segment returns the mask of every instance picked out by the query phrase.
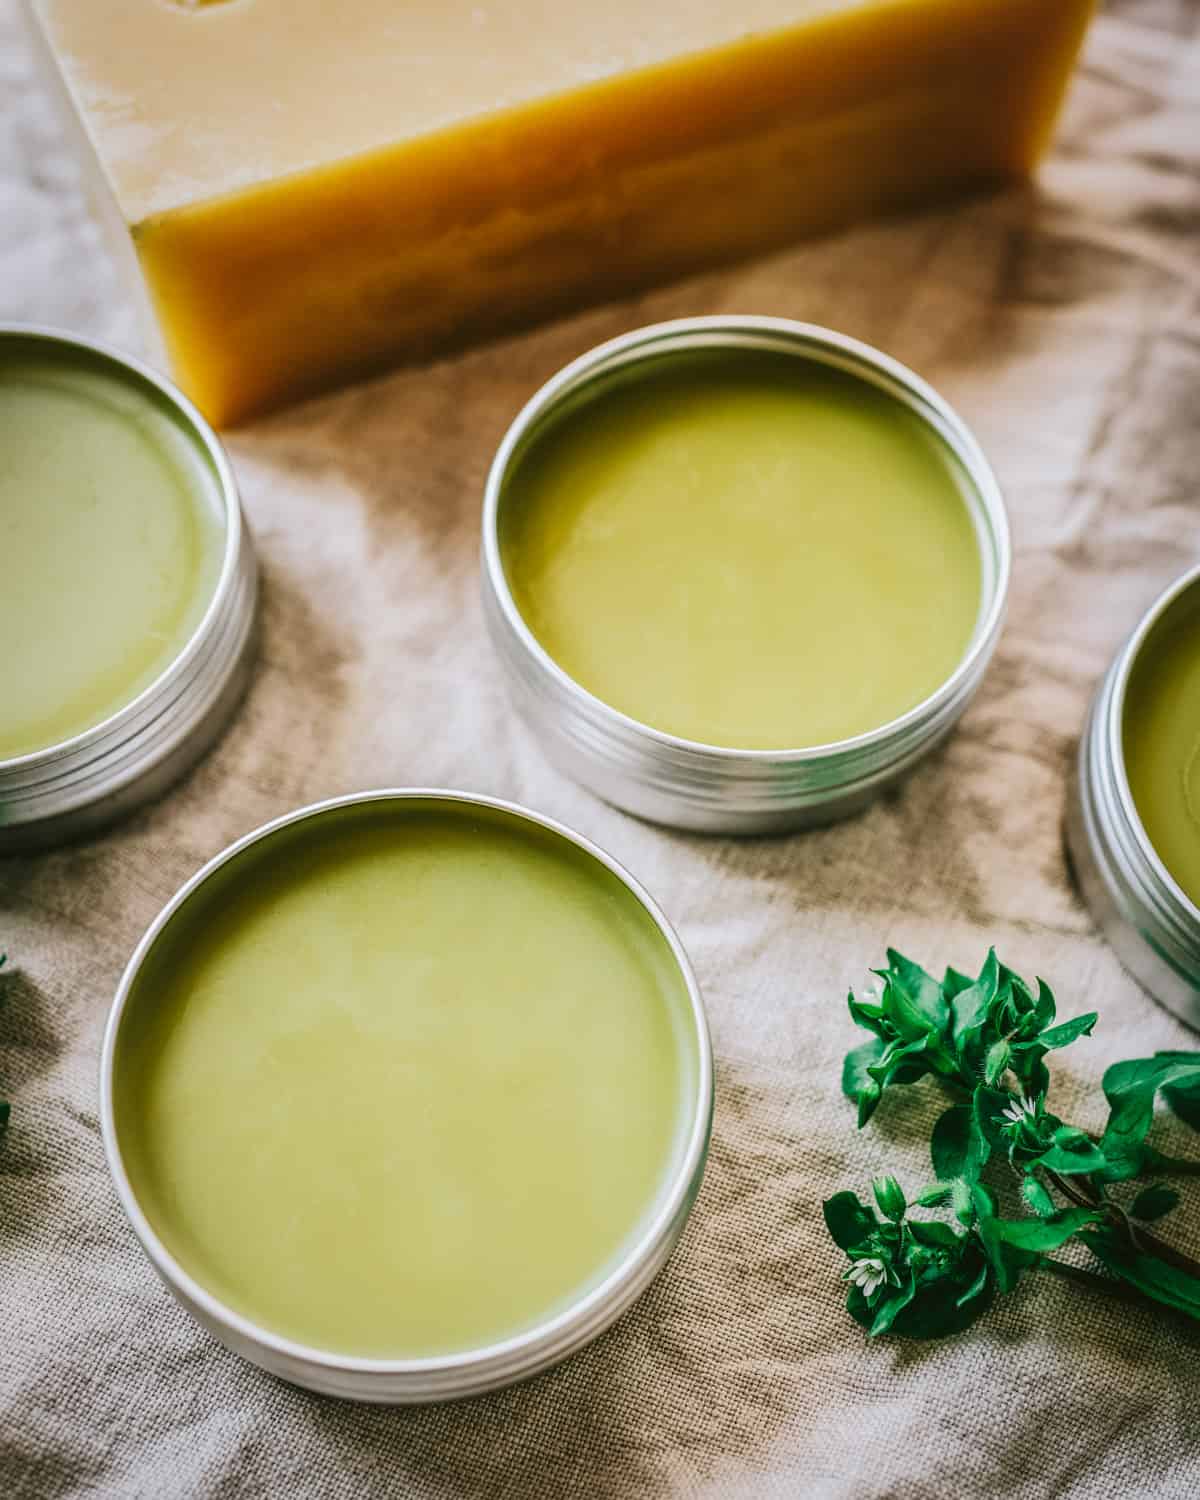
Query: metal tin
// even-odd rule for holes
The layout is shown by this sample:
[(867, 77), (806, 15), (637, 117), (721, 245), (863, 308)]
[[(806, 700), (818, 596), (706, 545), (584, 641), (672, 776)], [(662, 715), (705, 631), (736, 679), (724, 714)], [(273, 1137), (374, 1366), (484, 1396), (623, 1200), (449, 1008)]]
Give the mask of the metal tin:
[[(996, 645), (1006, 604), (1012, 550), (1004, 501), (993, 472), (967, 425), (933, 389), (907, 368), (866, 344), (824, 328), (776, 318), (723, 316), (685, 319), (649, 326), (607, 342), (571, 363), (548, 381), (521, 410), (499, 447), (487, 480), (483, 517), (482, 568), (485, 618), (516, 706), (554, 762), (605, 800), (651, 821), (702, 832), (744, 834), (769, 833), (833, 821), (859, 811), (888, 784), (903, 776), (950, 731), (975, 692)], [(715, 348), (783, 353), (846, 371), (882, 389), (917, 414), (942, 441), (959, 465), (980, 548), (983, 593), (975, 631), (957, 668), (935, 693), (901, 717), (873, 731), (836, 743), (780, 751), (732, 749), (685, 740), (632, 719), (586, 691), (550, 657), (521, 618), (502, 567), (498, 522), (508, 476), (548, 414), (630, 365), (669, 353)]]
[(115, 714), (68, 740), (21, 756), (0, 761), (0, 854), (47, 846), (90, 833), (159, 795), (198, 760), (223, 731), (248, 683), (252, 651), (258, 579), (252, 542), (244, 522), (234, 474), (219, 440), (199, 412), (170, 382), (139, 361), (95, 341), (27, 325), (0, 325), (0, 346), (66, 350), (82, 364), (100, 367), (146, 394), (159, 409), (169, 414), (200, 455), (223, 519), (225, 539), (221, 567), (209, 606), (185, 646), (158, 678)]
[[(279, 817), (231, 845), (194, 875), (165, 907), (140, 942), (122, 977), (107, 1024), (100, 1061), (100, 1123), (108, 1165), (122, 1206), (152, 1265), (178, 1301), (228, 1348), (278, 1377), (319, 1392), (367, 1402), (412, 1405), (482, 1394), (529, 1377), (576, 1353), (613, 1323), (647, 1287), (674, 1249), (699, 1189), (706, 1161), (713, 1111), (713, 1062), (706, 1018), (698, 985), (683, 947), (658, 905), (634, 877), (599, 847), (556, 821), (500, 799), (439, 789), (388, 789), (334, 798)], [(622, 882), (649, 915), (669, 947), (687, 989), (697, 1062), (696, 1087), (685, 1145), (653, 1221), (607, 1278), (566, 1310), (525, 1333), (499, 1343), (455, 1355), (403, 1360), (345, 1357), (297, 1344), (267, 1331), (223, 1305), (181, 1267), (160, 1240), (138, 1204), (125, 1169), (115, 1128), (113, 1086), (115, 1049), (125, 1005), (142, 964), (167, 924), (214, 873), (281, 829), (349, 805), (400, 799), (455, 802), (490, 808), (547, 829), (589, 854)]]
[(1081, 740), (1068, 799), (1065, 831), (1068, 854), (1081, 891), (1100, 928), (1129, 972), (1151, 996), (1189, 1025), (1200, 1030), (1200, 911), (1171, 876), (1153, 847), (1136, 810), (1126, 770), (1123, 729), (1127, 689), (1139, 655), (1153, 631), (1171, 609), (1191, 594), (1200, 609), (1200, 567), (1195, 567), (1165, 591), (1149, 609), (1118, 654), (1095, 693)]

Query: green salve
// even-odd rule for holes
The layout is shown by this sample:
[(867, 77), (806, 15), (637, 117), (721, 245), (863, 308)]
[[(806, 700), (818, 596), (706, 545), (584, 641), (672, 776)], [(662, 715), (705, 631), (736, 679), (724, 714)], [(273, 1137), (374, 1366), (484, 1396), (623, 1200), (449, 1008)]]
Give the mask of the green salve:
[(510, 477), (499, 514), (503, 565), (519, 611), (547, 653), (586, 690), (636, 720), (692, 741), (744, 749), (802, 748), (838, 741), (885, 725), (931, 695), (958, 666), (972, 636), (981, 604), (981, 556), (960, 467), (944, 443), (901, 403), (857, 377), (780, 354), (716, 352), (658, 358), (614, 379), (593, 398), (581, 399), (538, 429)]
[(44, 749), (94, 727), (131, 702), (162, 673), (185, 645), (212, 598), (223, 548), (224, 528), (213, 479), (193, 445), (145, 389), (83, 353), (39, 356), (0, 344), (0, 552), (4, 569), (0, 611), (0, 760)]
[(1123, 718), (1124, 759), (1134, 802), (1149, 840), (1172, 876), (1192, 902), (1200, 907), (1200, 588), (1193, 587), (1172, 606), (1143, 642), (1129, 679)]
[(699, 1061), (687, 987), (667, 942), (629, 890), (597, 861), (560, 837), (502, 812), (457, 804), (400, 801), (338, 809), (269, 837), (219, 872), (171, 921), (141, 969), (118, 1035), (114, 1077), (115, 1129), (136, 1198), (159, 1236), (188, 1273), (225, 1304), (266, 1328), (311, 1347), (380, 1358), (431, 1356), (474, 1348), (522, 1331), (564, 1308), (608, 1273), (660, 1204), (691, 1127)]

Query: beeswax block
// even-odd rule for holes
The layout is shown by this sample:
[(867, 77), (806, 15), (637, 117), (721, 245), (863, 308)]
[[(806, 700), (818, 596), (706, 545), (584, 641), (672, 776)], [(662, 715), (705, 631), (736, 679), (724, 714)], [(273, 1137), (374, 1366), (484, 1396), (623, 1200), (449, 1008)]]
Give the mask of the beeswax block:
[(939, 191), (1028, 171), (1045, 143), (1094, 0), (498, 0), (28, 0), (33, 19), (135, 247), (174, 375), (212, 420), (226, 424), (346, 377), (680, 272), (753, 252)]

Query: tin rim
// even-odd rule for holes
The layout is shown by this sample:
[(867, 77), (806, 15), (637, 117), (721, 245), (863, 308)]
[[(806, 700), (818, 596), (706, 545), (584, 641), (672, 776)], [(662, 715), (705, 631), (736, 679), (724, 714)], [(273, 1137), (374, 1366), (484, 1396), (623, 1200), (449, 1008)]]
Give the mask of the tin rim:
[[(386, 1377), (482, 1374), (494, 1366), (496, 1385), (518, 1379), (572, 1352), (608, 1325), (606, 1311), (652, 1262), (665, 1241), (670, 1241), (681, 1213), (686, 1218), (704, 1170), (711, 1131), (714, 1092), (713, 1059), (706, 1015), (694, 971), (680, 940), (656, 901), (633, 875), (595, 843), (556, 820), (504, 799), (441, 788), (387, 788), (330, 798), (279, 816), (240, 838), (212, 858), (176, 892), (141, 938), (122, 976), (106, 1023), (100, 1059), (100, 1122), (106, 1160), (121, 1206), (149, 1259), (161, 1278), (214, 1324), (281, 1358), (328, 1372)], [(132, 987), (147, 956), (168, 923), (209, 878), (244, 851), (289, 826), (321, 817), (337, 808), (370, 803), (419, 800), (448, 802), (489, 808), (556, 834), (595, 859), (626, 887), (650, 917), (667, 944), (685, 984), (697, 1054), (697, 1085), (685, 1147), (650, 1223), (602, 1281), (559, 1313), (508, 1339), (446, 1355), (404, 1359), (383, 1359), (346, 1355), (301, 1344), (270, 1331), (227, 1306), (187, 1272), (164, 1245), (140, 1207), (125, 1170), (116, 1131), (113, 1100), (114, 1056), (120, 1025)], [(617, 1317), (627, 1304), (622, 1300), (610, 1316)], [(580, 1344), (568, 1341), (578, 1331)]]
[[(932, 387), (907, 366), (862, 341), (818, 325), (774, 317), (717, 315), (664, 321), (622, 334), (577, 357), (543, 384), (524, 405), (505, 434), (491, 466), (485, 486), (482, 550), (485, 578), (507, 626), (527, 656), (558, 689), (586, 706), (592, 714), (665, 751), (712, 758), (733, 766), (782, 768), (827, 760), (883, 746), (948, 707), (990, 656), (1005, 613), (1011, 567), (1011, 539), (1003, 497), (989, 463), (963, 419)], [(893, 384), (908, 388), (937, 420), (919, 413), (961, 463), (978, 495), (978, 507), (967, 503), (979, 547), (981, 572), (987, 582), (987, 553), (980, 520), (987, 520), (995, 567), (990, 602), (981, 612), (957, 666), (936, 690), (903, 714), (855, 737), (800, 748), (754, 749), (722, 746), (677, 736), (634, 718), (593, 694), (562, 668), (535, 636), (518, 609), (503, 568), (499, 539), (499, 514), (504, 488), (518, 447), (559, 402), (590, 377), (652, 355), (656, 344), (694, 335), (697, 347), (720, 348), (720, 335), (777, 337), (779, 351), (797, 358), (820, 359), (895, 394)]]
[(207, 421), (191, 401), (167, 379), (141, 360), (104, 342), (39, 324), (0, 323), (0, 345), (12, 339), (76, 349), (111, 368), (118, 378), (133, 376), (152, 389), (160, 400), (187, 420), (188, 436), (197, 442), (215, 472), (224, 532), (222, 563), (206, 608), (184, 646), (135, 697), (101, 721), (68, 738), (18, 756), (0, 759), (0, 775), (35, 769), (54, 760), (89, 750), (138, 720), (172, 677), (186, 675), (215, 629), (236, 586), (245, 530), (236, 480), (225, 451)]
[(1137, 808), (1128, 777), (1124, 749), (1125, 706), (1131, 678), (1150, 635), (1178, 600), (1194, 588), (1200, 593), (1200, 564), (1197, 564), (1164, 589), (1148, 608), (1120, 653), (1116, 663), (1104, 730), (1108, 761), (1112, 769), (1118, 805), (1138, 852), (1159, 884), (1200, 932), (1200, 908), (1186, 893), (1164, 863), (1149, 837)]

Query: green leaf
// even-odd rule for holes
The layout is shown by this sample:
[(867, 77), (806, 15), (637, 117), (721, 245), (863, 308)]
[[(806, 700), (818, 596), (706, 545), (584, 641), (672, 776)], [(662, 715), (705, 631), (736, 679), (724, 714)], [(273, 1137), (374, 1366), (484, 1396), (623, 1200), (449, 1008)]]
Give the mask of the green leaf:
[(979, 1223), (994, 1218), (996, 1211), (996, 1202), (995, 1197), (991, 1190), (979, 1182), (972, 1182), (970, 1186), (976, 1215)]
[(1200, 1054), (1170, 1053), (1160, 1056), (1117, 1063), (1107, 1069), (1102, 1080), (1104, 1092), (1110, 1106), (1110, 1115), (1101, 1143), (1105, 1153), (1126, 1162), (1136, 1157), (1152, 1122), (1155, 1095), (1160, 1088), (1183, 1085), (1190, 1086), (1200, 1081)]
[(1005, 1038), (1000, 1038), (990, 1046), (985, 1057), (984, 1076), (987, 1084), (994, 1087), (1007, 1069), (1012, 1057), (1012, 1047)]
[(955, 995), (951, 1002), (952, 1036), (961, 1061), (965, 1061), (978, 1042), (981, 1031), (996, 1000), (999, 981), (999, 968), (994, 949), (991, 949), (978, 979)]
[[(1107, 1183), (1125, 1181), (1138, 1176), (1145, 1168), (1149, 1147), (1134, 1146), (1124, 1149), (1110, 1143), (1104, 1147), (1105, 1166), (1095, 1174), (1099, 1180)], [(1156, 1165), (1152, 1170), (1159, 1171), (1164, 1170), (1164, 1166)]]
[(1050, 1194), (1034, 1175), (1027, 1173), (1022, 1181), (1021, 1188), (1022, 1199), (1042, 1218), (1048, 1218), (1056, 1212), (1054, 1202)]
[(989, 1277), (989, 1267), (986, 1261), (983, 1262), (974, 1281), (956, 1298), (956, 1305), (961, 1308), (982, 1294), (987, 1289)]
[[(872, 1091), (878, 1091), (878, 1086), (867, 1070), (882, 1057), (885, 1045), (880, 1038), (873, 1038), (845, 1054), (842, 1072), (842, 1088), (845, 1096), (857, 1103), (864, 1088), (869, 1085)], [(860, 1119), (860, 1124), (866, 1123)]]
[(1056, 1017), (1056, 1005), (1055, 998), (1051, 989), (1040, 977), (1037, 981), (1038, 989), (1034, 1004), (1034, 1014), (1039, 1028), (1046, 1028)]
[(896, 1291), (885, 1297), (877, 1307), (874, 1319), (868, 1331), (868, 1336), (872, 1338), (877, 1337), (891, 1329), (897, 1317), (913, 1300), (916, 1290), (915, 1278), (910, 1274), (906, 1283)]
[(874, 1214), (860, 1202), (857, 1196), (851, 1191), (843, 1191), (824, 1201), (823, 1208), (825, 1222), (831, 1236), (838, 1247), (849, 1254), (861, 1246), (877, 1227), (878, 1222)]
[(935, 1028), (916, 1001), (901, 982), (887, 970), (874, 971), (884, 983), (880, 1003), (886, 1017), (902, 1041), (906, 1042), (925, 1041)]
[(949, 1202), (952, 1190), (948, 1182), (939, 1182), (924, 1189), (917, 1195), (914, 1201), (916, 1205), (927, 1207), (940, 1207)]
[(1035, 1044), (1018, 1050), (1011, 1067), (1019, 1080), (1024, 1094), (1031, 1099), (1044, 1096), (1048, 1093), (1050, 1085), (1050, 1075), (1043, 1061), (1044, 1050)]
[(980, 985), (994, 998), (999, 988), (1002, 970), (996, 955), (994, 947), (990, 947), (976, 982)]
[(1200, 1280), (1152, 1256), (1140, 1253), (1120, 1243), (1110, 1229), (1101, 1231), (1085, 1231), (1080, 1236), (1098, 1260), (1119, 1276), (1144, 1294), (1195, 1319), (1200, 1320)]
[(931, 1155), (934, 1172), (939, 1180), (947, 1181), (967, 1174), (970, 1130), (970, 1113), (965, 1105), (953, 1105), (946, 1109), (939, 1117), (934, 1126), (931, 1138)]
[(1062, 1175), (1084, 1175), (1103, 1171), (1107, 1164), (1105, 1153), (1085, 1137), (1084, 1143), (1079, 1146), (1057, 1142), (1035, 1159), (1035, 1164)]
[(904, 1044), (890, 1043), (885, 1049), (877, 1062), (867, 1067), (867, 1073), (883, 1089), (890, 1083), (897, 1081), (897, 1074), (906, 1069), (917, 1056), (925, 1051), (930, 1035), (926, 1033)]
[(1082, 1036), (1090, 1035), (1098, 1019), (1098, 1013), (1091, 1012), (1040, 1032), (1036, 1039), (1038, 1044), (1047, 1049), (1057, 1049), (1070, 1044)]
[(1163, 1091), (1164, 1098), (1174, 1114), (1194, 1130), (1200, 1131), (1200, 1094), (1196, 1095), (1189, 1094), (1179, 1089), (1168, 1086)]
[(888, 947), (887, 956), (892, 976), (899, 981), (914, 1008), (924, 1017), (931, 1028), (940, 1033), (945, 1029), (949, 1021), (949, 1004), (939, 984), (922, 968), (894, 949)]
[(936, 1220), (922, 1220), (908, 1219), (908, 1228), (917, 1242), (931, 1248), (946, 1249), (958, 1249), (962, 1238), (950, 1225)]
[(994, 998), (994, 988), (990, 989), (978, 981), (957, 994), (951, 1003), (953, 1042), (960, 1056), (978, 1037)]
[(1036, 1020), (1034, 996), (1025, 981), (1007, 966), (999, 964), (1000, 981), (1006, 996), (1002, 1032), (1022, 1040), (1030, 1040), (1039, 1028)]
[(884, 1012), (881, 1006), (858, 1001), (852, 990), (847, 997), (848, 1008), (852, 1018), (857, 1025), (873, 1033), (882, 1039), (884, 1035)]
[(903, 1219), (907, 1208), (906, 1198), (895, 1176), (883, 1176), (873, 1180), (873, 1192), (880, 1212), (895, 1223)]
[(1042, 1254), (1058, 1248), (1082, 1229), (1097, 1222), (1100, 1216), (1096, 1211), (1074, 1207), (1057, 1212), (1046, 1218), (1013, 1220), (995, 1219), (991, 1225), (991, 1231), (997, 1239), (1020, 1250)]
[(982, 1165), (988, 1158), (993, 1149), (1006, 1149), (1007, 1142), (1002, 1132), (1003, 1123), (1002, 1112), (1009, 1102), (1009, 1094), (980, 1085), (972, 1096), (971, 1111), (977, 1142), (974, 1150)]
[(1136, 1195), (1130, 1206), (1129, 1213), (1136, 1219), (1148, 1222), (1159, 1219), (1176, 1207), (1180, 1200), (1180, 1195), (1175, 1189), (1163, 1184), (1154, 1184), (1144, 1189)]
[(974, 982), (969, 976), (963, 974), (951, 967), (947, 967), (942, 982), (942, 990), (947, 1001), (951, 1002), (962, 991), (972, 986)]
[(869, 1080), (867, 1085), (860, 1091), (857, 1102), (857, 1117), (856, 1124), (858, 1129), (862, 1129), (869, 1121), (875, 1112), (882, 1094), (882, 1089), (873, 1080)]
[(1007, 1245), (995, 1231), (996, 1223), (995, 1219), (988, 1219), (978, 1225), (979, 1239), (995, 1280), (996, 1290), (1002, 1294), (1011, 1290), (1028, 1260), (1028, 1253)]
[(1163, 1087), (1163, 1096), (1172, 1112), (1195, 1130), (1200, 1131), (1200, 1081), (1192, 1081)]
[(996, 1218), (994, 1198), (989, 1211), (984, 1211), (983, 1196), (992, 1197), (979, 1183), (974, 1188), (979, 1217), (977, 1227), (980, 1242), (994, 1275), (996, 1290), (1002, 1294), (1011, 1290), (1024, 1270), (1036, 1265), (1040, 1259), (1041, 1252), (1026, 1247), (1010, 1236), (1010, 1231), (1016, 1226), (1024, 1225), (1033, 1230), (1043, 1227), (1043, 1221), (1033, 1220), (1009, 1221)]

